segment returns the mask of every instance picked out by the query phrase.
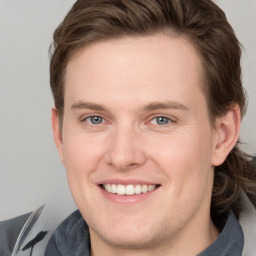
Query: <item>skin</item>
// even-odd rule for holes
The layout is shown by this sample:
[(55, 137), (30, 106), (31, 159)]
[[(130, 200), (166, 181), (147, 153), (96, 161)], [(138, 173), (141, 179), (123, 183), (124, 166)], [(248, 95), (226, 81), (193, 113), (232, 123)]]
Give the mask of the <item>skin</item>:
[[(218, 231), (214, 226), (210, 217), (210, 204), (214, 173), (214, 166), (221, 164), (235, 144), (239, 134), (240, 114), (237, 105), (233, 106), (227, 114), (217, 120), (214, 128), (210, 124), (206, 100), (202, 91), (204, 76), (202, 65), (198, 54), (188, 39), (159, 33), (150, 36), (138, 37), (129, 37), (101, 42), (97, 42), (85, 47), (74, 55), (68, 63), (65, 80), (64, 113), (61, 135), (56, 109), (52, 109), (52, 122), (55, 141), (63, 163), (66, 167), (68, 180), (73, 197), (89, 227), (92, 247), (92, 256), (107, 255), (196, 255), (209, 246), (218, 237)], [(133, 202), (120, 203), (109, 200), (104, 196), (99, 184), (108, 179), (129, 180), (138, 180), (160, 185), (151, 195), (144, 199)], [(98, 124), (92, 124), (91, 115), (100, 117)], [(164, 122), (159, 124), (159, 117), (165, 117)]]

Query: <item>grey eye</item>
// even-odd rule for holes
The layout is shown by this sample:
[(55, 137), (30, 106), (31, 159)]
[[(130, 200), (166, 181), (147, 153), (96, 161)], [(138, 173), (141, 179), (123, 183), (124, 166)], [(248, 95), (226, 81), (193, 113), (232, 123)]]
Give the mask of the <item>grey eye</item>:
[(93, 116), (86, 118), (88, 119), (90, 123), (95, 124), (101, 124), (103, 122), (103, 118), (99, 116)]
[(158, 125), (165, 125), (169, 123), (170, 121), (170, 119), (165, 117), (157, 117), (156, 116), (155, 121)]

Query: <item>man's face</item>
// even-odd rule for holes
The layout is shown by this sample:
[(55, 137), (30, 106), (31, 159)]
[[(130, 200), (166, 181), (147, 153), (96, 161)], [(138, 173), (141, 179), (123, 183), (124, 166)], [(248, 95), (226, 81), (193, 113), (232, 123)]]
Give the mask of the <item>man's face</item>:
[(110, 245), (138, 248), (157, 245), (171, 240), (176, 241), (181, 237), (195, 236), (204, 224), (209, 224), (211, 195), (213, 179), (212, 157), (217, 134), (209, 123), (206, 100), (201, 89), (204, 83), (202, 66), (198, 55), (190, 42), (184, 38), (158, 34), (144, 37), (130, 37), (95, 43), (77, 52), (68, 63), (65, 81), (65, 103), (61, 146), (59, 150), (66, 169), (71, 192), (82, 214), (90, 228), (91, 237)]

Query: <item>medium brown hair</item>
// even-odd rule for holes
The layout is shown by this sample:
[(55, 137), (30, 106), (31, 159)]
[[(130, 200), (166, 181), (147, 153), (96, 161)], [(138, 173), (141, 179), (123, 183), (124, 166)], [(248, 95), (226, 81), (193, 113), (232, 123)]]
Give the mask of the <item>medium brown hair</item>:
[[(54, 36), (54, 42), (51, 48), (52, 52), (50, 67), (50, 83), (61, 126), (64, 108), (65, 74), (67, 64), (73, 54), (83, 47), (93, 42), (126, 36), (139, 36), (148, 35), (163, 31), (172, 31), (179, 35), (188, 37), (197, 50), (201, 58), (204, 69), (206, 81), (203, 90), (207, 100), (210, 119), (213, 125), (217, 117), (224, 115), (235, 102), (239, 105), (242, 115), (244, 115), (246, 107), (246, 101), (241, 79), (241, 68), (240, 64), (241, 50), (239, 42), (223, 11), (210, 0), (78, 0), (73, 6), (63, 21), (55, 31)], [(222, 165), (215, 168), (215, 175), (212, 199), (212, 218), (217, 224), (219, 216), (226, 215), (231, 208), (238, 217), (242, 207), (243, 199), (242, 195), (243, 191), (255, 202), (256, 195), (255, 180), (255, 167), (247, 160), (247, 155), (240, 151), (236, 145)]]

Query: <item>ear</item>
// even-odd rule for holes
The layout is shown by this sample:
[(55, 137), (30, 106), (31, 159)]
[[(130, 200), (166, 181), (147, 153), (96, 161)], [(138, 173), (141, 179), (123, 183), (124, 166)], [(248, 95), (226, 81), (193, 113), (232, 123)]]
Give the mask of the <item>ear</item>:
[(215, 127), (216, 131), (216, 139), (214, 145), (213, 153), (212, 158), (212, 163), (211, 161), (212, 166), (217, 166), (222, 164), (223, 163), (230, 152), (236, 144), (238, 140), (239, 136), (241, 120), (241, 116), (240, 109), (237, 103), (230, 108), (230, 109), (225, 115), (217, 119)]
[(62, 136), (59, 121), (58, 113), (56, 109), (57, 108), (52, 108), (51, 113), (52, 129), (55, 143), (61, 159), (61, 160), (64, 165), (64, 158), (63, 149)]

